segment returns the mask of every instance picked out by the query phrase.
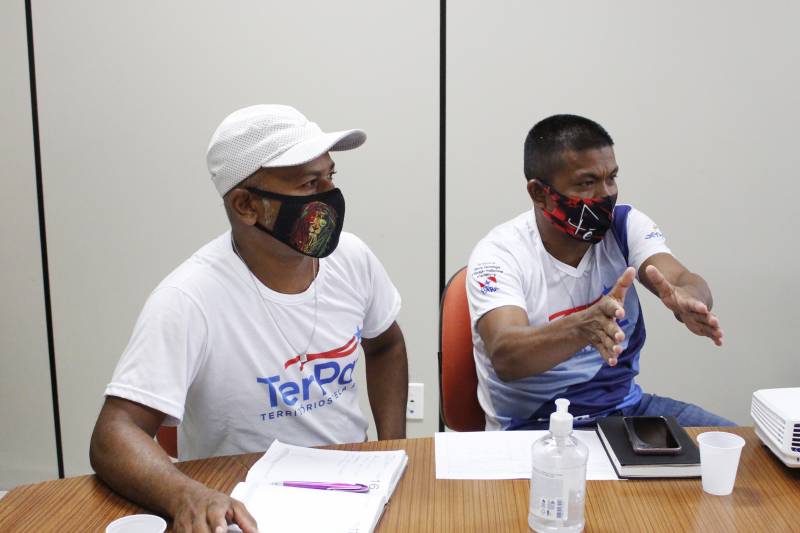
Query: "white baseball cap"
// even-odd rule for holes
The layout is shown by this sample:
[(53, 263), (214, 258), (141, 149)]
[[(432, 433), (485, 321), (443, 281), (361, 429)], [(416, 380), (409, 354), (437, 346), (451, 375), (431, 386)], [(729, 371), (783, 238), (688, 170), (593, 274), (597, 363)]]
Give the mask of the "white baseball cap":
[(221, 196), (261, 168), (294, 166), (306, 163), (330, 151), (341, 151), (357, 148), (366, 141), (365, 131), (357, 129), (324, 133), (316, 123), (310, 121), (301, 113), (292, 107), (283, 105), (254, 105), (233, 112), (222, 121), (213, 134), (207, 152), (207, 165), (213, 182)]

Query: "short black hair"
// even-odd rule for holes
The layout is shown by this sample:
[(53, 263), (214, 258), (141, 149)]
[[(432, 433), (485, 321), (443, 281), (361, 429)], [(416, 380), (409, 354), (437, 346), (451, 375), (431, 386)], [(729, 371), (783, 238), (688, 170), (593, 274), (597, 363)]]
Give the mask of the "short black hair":
[(527, 181), (535, 178), (550, 184), (550, 177), (559, 167), (561, 163), (561, 154), (566, 150), (579, 151), (609, 146), (613, 146), (613, 140), (603, 127), (591, 120), (577, 115), (561, 114), (548, 117), (534, 125), (528, 133), (524, 145), (524, 173)]

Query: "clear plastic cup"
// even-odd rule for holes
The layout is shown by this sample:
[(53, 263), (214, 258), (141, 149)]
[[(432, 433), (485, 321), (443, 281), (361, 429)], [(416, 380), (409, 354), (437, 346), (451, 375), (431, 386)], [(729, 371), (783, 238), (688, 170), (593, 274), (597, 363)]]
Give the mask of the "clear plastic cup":
[(701, 433), (698, 438), (701, 462), (702, 488), (705, 492), (715, 495), (727, 495), (732, 492), (738, 467), (741, 451), (745, 443), (743, 438), (732, 433), (712, 431)]
[(137, 514), (123, 517), (112, 522), (106, 527), (106, 533), (163, 533), (166, 529), (167, 524), (165, 520), (158, 516), (147, 514)]

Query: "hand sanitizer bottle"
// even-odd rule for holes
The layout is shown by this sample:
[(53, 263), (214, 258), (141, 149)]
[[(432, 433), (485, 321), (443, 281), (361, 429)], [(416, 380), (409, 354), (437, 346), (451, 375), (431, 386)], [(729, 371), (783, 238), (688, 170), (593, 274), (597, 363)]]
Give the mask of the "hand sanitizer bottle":
[(573, 423), (573, 416), (568, 412), (569, 400), (561, 398), (555, 401), (556, 411), (550, 415), (549, 434), (537, 440), (532, 447), (532, 469), (529, 514), (528, 522), (531, 529), (541, 533), (551, 533), (582, 532), (585, 524), (584, 516), (586, 468), (588, 457), (588, 447), (572, 435)]

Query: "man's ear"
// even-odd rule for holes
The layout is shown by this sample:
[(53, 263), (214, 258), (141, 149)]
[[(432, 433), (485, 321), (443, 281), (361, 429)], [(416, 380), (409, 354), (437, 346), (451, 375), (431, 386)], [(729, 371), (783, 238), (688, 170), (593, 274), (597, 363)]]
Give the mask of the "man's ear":
[(541, 182), (535, 178), (527, 181), (527, 191), (535, 207), (546, 211), (546, 200), (547, 196)]
[(230, 191), (226, 197), (226, 202), (228, 203), (231, 214), (246, 225), (254, 225), (259, 219), (261, 215), (257, 207), (260, 202), (254, 202), (251, 194), (246, 190), (239, 188), (235, 188)]

